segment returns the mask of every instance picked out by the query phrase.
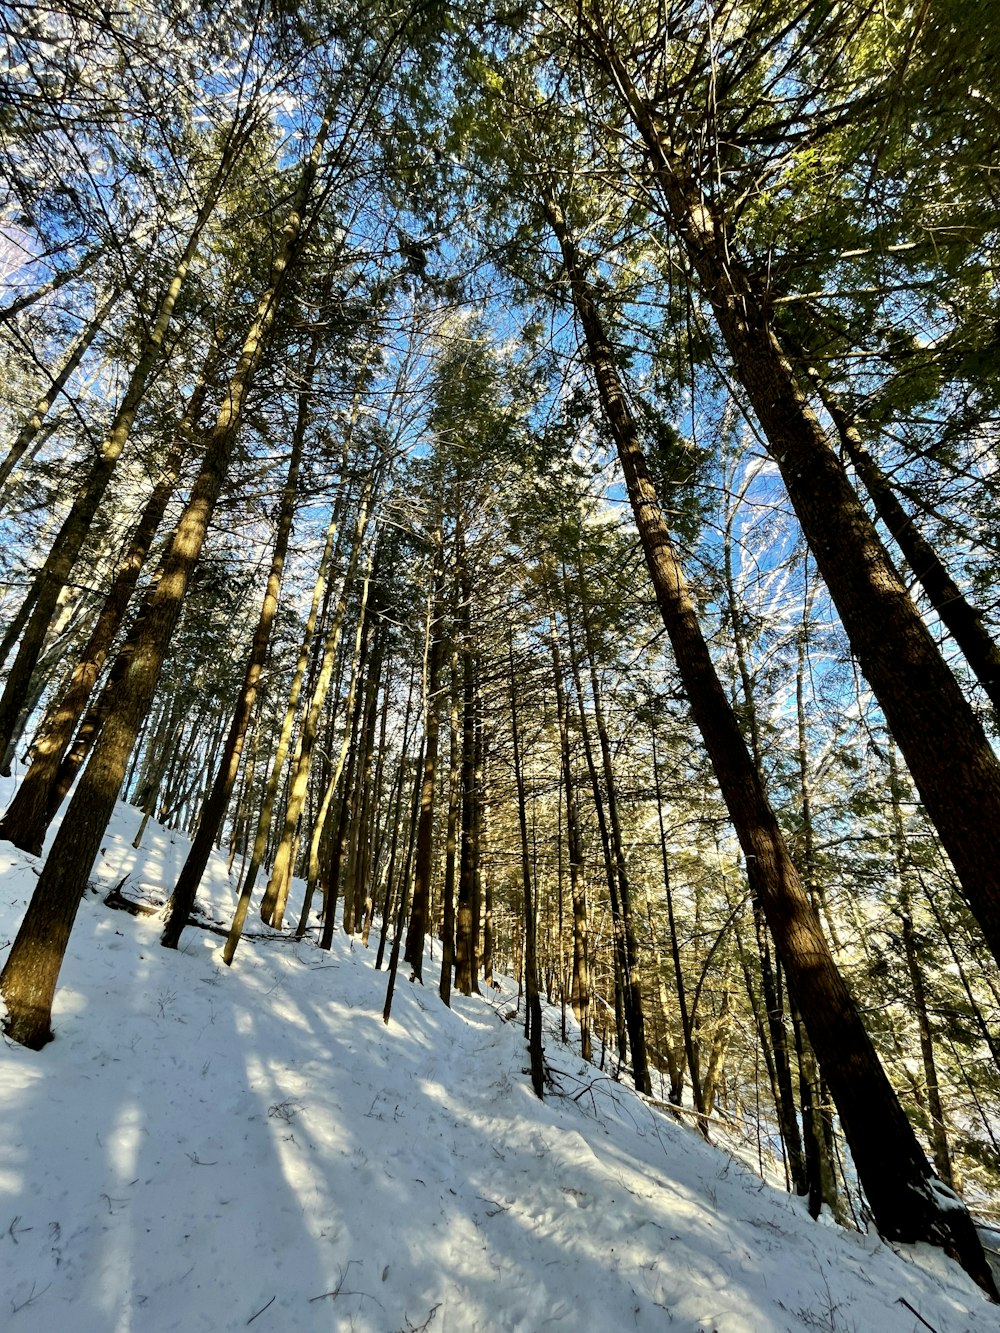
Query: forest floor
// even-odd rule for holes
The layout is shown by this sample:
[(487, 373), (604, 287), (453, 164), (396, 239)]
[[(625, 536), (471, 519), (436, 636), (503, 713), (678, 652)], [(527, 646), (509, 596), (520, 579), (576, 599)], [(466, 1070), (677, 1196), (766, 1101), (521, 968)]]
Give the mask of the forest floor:
[[(331, 953), (275, 935), (243, 941), (231, 970), (221, 962), (218, 935), (190, 928), (178, 953), (159, 948), (159, 922), (105, 907), (102, 896), (128, 873), (125, 894), (155, 900), (169, 890), (187, 847), (182, 837), (150, 823), (139, 853), (129, 846), (141, 816), (119, 805), (70, 943), (54, 1011), (55, 1041), (38, 1054), (4, 1042), (0, 1050), (0, 1327), (19, 1333), (159, 1333), (255, 1329), (255, 1333), (350, 1329), (360, 1333), (539, 1333), (543, 1330), (756, 1333), (805, 1329), (868, 1333), (984, 1333), (1000, 1329), (1000, 1315), (956, 1266), (928, 1247), (892, 1249), (877, 1238), (811, 1222), (802, 1203), (767, 1184), (730, 1152), (714, 1147), (557, 1043), (558, 1010), (548, 1010), (546, 1051), (554, 1081), (543, 1104), (532, 1095), (515, 987), (442, 1005), (435, 990), (438, 964), (428, 962), (426, 988), (399, 974), (390, 1025), (381, 1021), (387, 973), (373, 970), (377, 933), (367, 950), (338, 932)], [(0, 960), (18, 926), (40, 863), (0, 842)], [(233, 896), (223, 858), (217, 857), (201, 900), (207, 917), (228, 921)]]

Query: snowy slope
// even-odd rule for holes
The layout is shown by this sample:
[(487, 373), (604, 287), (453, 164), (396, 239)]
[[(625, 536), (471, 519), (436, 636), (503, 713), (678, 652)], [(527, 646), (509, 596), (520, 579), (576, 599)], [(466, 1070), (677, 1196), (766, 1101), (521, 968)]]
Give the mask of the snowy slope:
[[(811, 1223), (802, 1206), (550, 1041), (547, 1052), (563, 1091), (539, 1105), (530, 1090), (520, 1026), (508, 1020), (512, 995), (456, 999), (453, 1011), (400, 974), (390, 1027), (381, 1018), (386, 976), (373, 970), (374, 954), (337, 936), (331, 955), (282, 937), (243, 942), (231, 971), (220, 962), (216, 935), (189, 929), (180, 954), (159, 948), (157, 922), (110, 910), (92, 893), (82, 904), (53, 1014), (57, 1039), (39, 1054), (6, 1044), (0, 1051), (0, 1327), (22, 1333), (160, 1333), (167, 1330), (355, 1330), (359, 1333), (576, 1330), (715, 1330), (726, 1333), (811, 1329), (896, 1333), (1000, 1330), (1000, 1315), (958, 1269), (932, 1250), (895, 1252), (878, 1241)], [(151, 824), (138, 855), (129, 846), (140, 816), (120, 806), (94, 876), (106, 888), (131, 871), (128, 891), (168, 889), (184, 851), (183, 840)], [(0, 943), (5, 953), (35, 879), (36, 862), (0, 843)], [(220, 858), (206, 896), (223, 916), (232, 896)]]

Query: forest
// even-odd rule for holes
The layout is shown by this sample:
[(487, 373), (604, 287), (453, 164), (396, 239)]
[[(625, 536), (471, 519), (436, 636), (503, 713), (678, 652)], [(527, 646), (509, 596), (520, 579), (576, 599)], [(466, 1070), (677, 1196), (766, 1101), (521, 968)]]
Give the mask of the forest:
[(0, 973), (6, 1039), (47, 1059), (63, 958), (119, 799), (169, 828), (191, 840), (184, 863), (153, 904), (165, 950), (205, 923), (198, 894), (211, 857), (224, 849), (234, 889), (222, 957), (238, 970), (242, 937), (266, 926), (326, 950), (346, 936), (388, 980), (385, 1021), (406, 978), (447, 1004), (516, 978), (534, 1094), (549, 1095), (542, 1003), (581, 1055), (710, 1138), (733, 1125), (819, 1218), (945, 1249), (995, 1301), (1000, 1298), (974, 1222), (1000, 1221), (1000, 561), (999, 28), (989, 0), (470, 0), (304, 0), (14, 1), (0, 4), (0, 390), (0, 770), (13, 780), (0, 840), (44, 861)]

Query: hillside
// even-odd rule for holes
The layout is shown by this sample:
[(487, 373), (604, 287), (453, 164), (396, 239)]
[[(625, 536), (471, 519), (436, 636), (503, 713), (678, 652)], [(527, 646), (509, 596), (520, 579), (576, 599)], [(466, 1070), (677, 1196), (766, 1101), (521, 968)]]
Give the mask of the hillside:
[[(801, 1329), (957, 1333), (1000, 1329), (1000, 1317), (959, 1269), (932, 1250), (894, 1252), (879, 1240), (810, 1222), (803, 1204), (764, 1184), (748, 1167), (590, 1067), (548, 1035), (553, 1087), (544, 1105), (531, 1094), (513, 984), (484, 999), (457, 997), (449, 1013), (433, 990), (398, 982), (390, 1026), (382, 1023), (386, 976), (373, 970), (374, 953), (338, 934), (331, 955), (276, 935), (244, 941), (231, 971), (220, 962), (217, 935), (192, 928), (179, 954), (159, 948), (157, 922), (107, 908), (96, 890), (83, 903), (56, 998), (54, 1042), (39, 1054), (7, 1044), (0, 1052), (0, 1324), (20, 1333), (195, 1330), (353, 1330), (357, 1333), (664, 1329), (759, 1333)], [(185, 849), (182, 838), (151, 823), (139, 854), (129, 846), (140, 816), (120, 805), (95, 870), (94, 887), (103, 891), (129, 874), (127, 892), (153, 897), (170, 884)], [(32, 887), (37, 863), (3, 844), (0, 850), (0, 944), (7, 947)], [(213, 864), (205, 909), (224, 918), (231, 893), (221, 857)]]

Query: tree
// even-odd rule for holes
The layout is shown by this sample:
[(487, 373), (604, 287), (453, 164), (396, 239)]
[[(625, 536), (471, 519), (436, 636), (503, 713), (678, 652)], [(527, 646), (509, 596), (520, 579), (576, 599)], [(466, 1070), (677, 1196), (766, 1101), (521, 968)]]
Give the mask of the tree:
[(995, 1299), (998, 1295), (971, 1220), (952, 1193), (936, 1179), (886, 1077), (853, 1000), (836, 967), (817, 916), (801, 884), (754, 764), (711, 660), (645, 461), (638, 435), (574, 241), (557, 200), (549, 194), (545, 210), (561, 248), (574, 305), (584, 334), (590, 365), (616, 445), (646, 561), (684, 685), (746, 857), (748, 879), (763, 908), (841, 1118), (861, 1178), (882, 1234), (897, 1239), (923, 1239), (947, 1248)]
[(126, 773), (128, 760), (156, 686), (166, 651), (223, 485), (253, 378), (266, 348), (290, 267), (294, 265), (306, 210), (325, 147), (327, 121), (301, 170), (289, 212), (271, 268), (269, 285), (260, 298), (214, 426), (205, 440), (201, 469), (158, 572), (154, 587), (120, 657), (121, 667), (111, 675), (120, 682), (113, 712), (109, 715), (52, 848), (0, 978), (0, 991), (7, 1005), (6, 1031), (17, 1042), (38, 1049), (51, 1039), (50, 1020), (52, 1001), (65, 950), (88, 876)]
[[(746, 119), (746, 95), (753, 79), (776, 79), (787, 64), (771, 59), (780, 31), (765, 12), (736, 38), (727, 35), (720, 49), (698, 15), (684, 22), (698, 49), (714, 62), (723, 54), (732, 67), (723, 83), (726, 96), (711, 112), (711, 141), (708, 159), (698, 161), (685, 143), (684, 131), (711, 67), (697, 64), (685, 70), (659, 65), (646, 76), (651, 91), (660, 79), (670, 98), (666, 117), (654, 94), (640, 90), (629, 64), (632, 44), (625, 27), (594, 2), (574, 25), (595, 73), (640, 136), (663, 201), (663, 217), (712, 313), (827, 586), (838, 608), (857, 660), (874, 690), (994, 956), (1000, 962), (1000, 882), (993, 830), (1000, 828), (1000, 763), (894, 568), (792, 366), (773, 313), (773, 298), (741, 256), (727, 219), (727, 200), (715, 191), (716, 165), (723, 153), (721, 111)], [(808, 86), (809, 58), (821, 40), (832, 39), (844, 20), (837, 14), (828, 34), (802, 11), (787, 31), (795, 35)], [(813, 86), (790, 107), (792, 122), (807, 117), (810, 99), (828, 90)], [(677, 32), (664, 47), (670, 60), (683, 49)]]
[(194, 903), (195, 896), (228, 806), (239, 767), (243, 746), (255, 704), (260, 676), (266, 660), (279, 597), (298, 493), (298, 481), (310, 405), (310, 396), (318, 340), (314, 337), (311, 357), (304, 371), (285, 482), (282, 490), (271, 563), (260, 613), (242, 686), (212, 790), (202, 806), (196, 835), (171, 897), (170, 913), (162, 939), (164, 946), (176, 948)]

